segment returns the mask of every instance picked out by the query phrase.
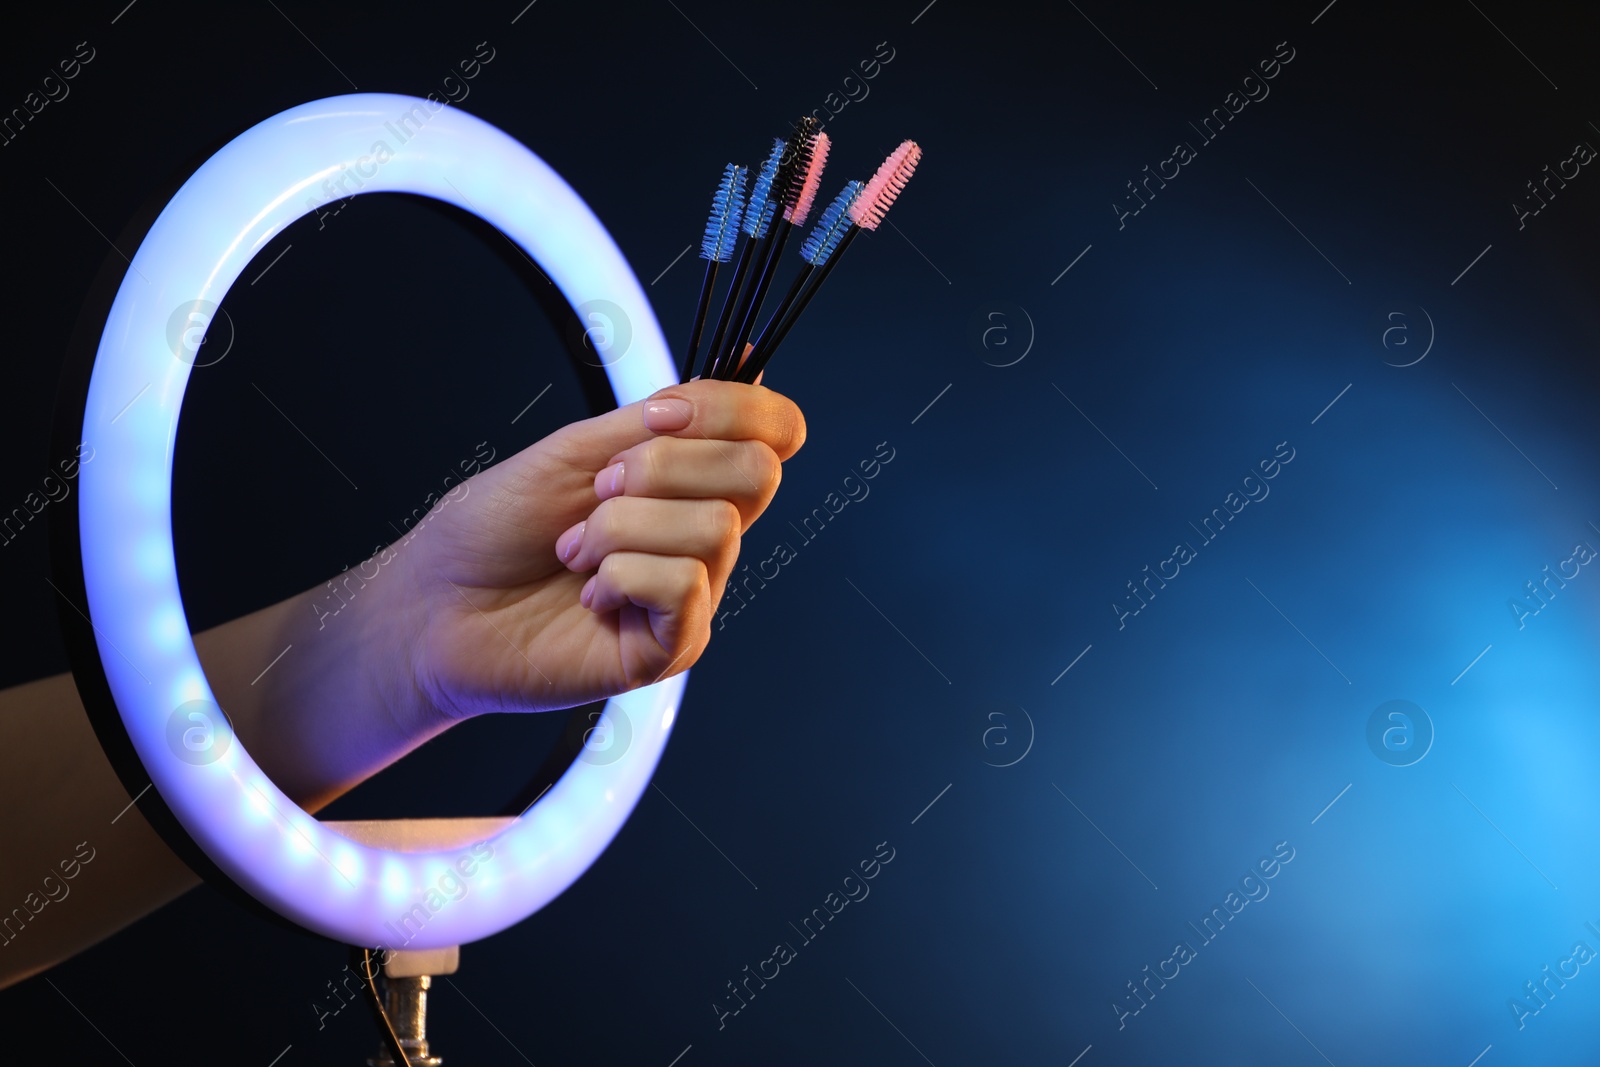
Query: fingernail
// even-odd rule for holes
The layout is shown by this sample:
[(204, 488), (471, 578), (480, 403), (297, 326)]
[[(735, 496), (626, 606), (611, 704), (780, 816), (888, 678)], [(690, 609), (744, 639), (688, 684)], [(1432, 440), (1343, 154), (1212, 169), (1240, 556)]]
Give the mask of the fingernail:
[(586, 526), (586, 519), (562, 535), (557, 547), (559, 556), (563, 563), (568, 562), (577, 554), (582, 542)]
[(624, 477), (624, 462), (618, 462), (598, 472), (595, 482), (595, 491), (597, 496), (603, 500), (619, 495), (623, 492), (625, 486)]
[(591, 607), (598, 575), (594, 575), (588, 580), (582, 589), (580, 596), (580, 603), (583, 607), (587, 608)]
[(644, 418), (647, 428), (657, 432), (668, 432), (680, 430), (688, 426), (692, 418), (694, 410), (693, 404), (685, 400), (674, 398), (665, 398), (657, 400), (649, 401), (646, 405)]

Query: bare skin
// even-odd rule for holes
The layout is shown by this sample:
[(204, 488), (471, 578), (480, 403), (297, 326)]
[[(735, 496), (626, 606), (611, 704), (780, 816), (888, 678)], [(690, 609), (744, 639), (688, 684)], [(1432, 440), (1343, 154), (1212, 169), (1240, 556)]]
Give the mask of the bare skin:
[[(686, 671), (702, 654), (743, 534), (772, 501), (785, 462), (805, 442), (805, 420), (793, 402), (761, 386), (698, 380), (661, 390), (646, 400), (564, 428), (462, 483), (407, 535), (354, 571), (368, 577), (335, 615), (328, 615), (324, 585), (194, 636), (213, 692), (253, 757), (291, 799), (313, 812), (456, 723), (485, 712), (567, 709)], [(47, 969), (174, 899), (198, 882), (141, 817), (95, 741), (70, 674), (60, 674), (0, 692), (0, 918), (41, 890), (46, 874), (70, 890), (0, 942), (0, 988)], [(61, 862), (85, 854), (93, 855), (63, 884)]]

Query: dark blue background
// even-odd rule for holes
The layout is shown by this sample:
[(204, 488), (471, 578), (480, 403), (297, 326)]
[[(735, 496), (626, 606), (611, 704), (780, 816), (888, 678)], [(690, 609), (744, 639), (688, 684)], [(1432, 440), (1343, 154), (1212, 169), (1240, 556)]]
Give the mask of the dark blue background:
[[(1592, 13), (1495, 5), (1154, 7), (922, 4), (761, 9), (706, 3), (505, 6), (189, 6), (53, 4), (1, 43), (0, 108), (10, 109), (85, 38), (97, 57), (1, 154), (11, 339), (0, 504), (20, 501), (45, 472), (51, 402), (67, 333), (112, 235), (177, 167), (279, 109), (352, 89), (427, 94), (484, 40), (496, 50), (460, 106), (524, 140), (587, 198), (635, 267), (670, 338), (682, 343), (700, 278), (690, 245), (723, 162), (746, 161), (887, 41), (895, 56), (834, 120), (830, 190), (910, 135), (927, 157), (885, 228), (857, 243), (767, 375), (806, 410), (811, 436), (744, 551), (751, 563), (789, 539), (800, 555), (719, 632), (698, 667), (655, 788), (593, 870), (541, 914), (463, 954), (462, 970), (433, 997), (432, 1036), (449, 1063), (1001, 1063), (1470, 1063), (1591, 1063), (1600, 981), (1587, 966), (1520, 1029), (1508, 1001), (1600, 926), (1595, 723), (1598, 578), (1586, 567), (1520, 630), (1508, 602), (1581, 541), (1600, 547), (1594, 440), (1597, 178), (1588, 166), (1520, 231), (1511, 203), (1581, 140), (1597, 146)], [(176, 538), (190, 622), (202, 629), (305, 588), (366, 556), (483, 439), (505, 456), (590, 410), (535, 295), (492, 247), (444, 213), (402, 197), (366, 197), (323, 222), (303, 220), (259, 255), (271, 273), (228, 297), (236, 349), (192, 378), (177, 453)], [(0, 995), (4, 1031), (65, 1061), (186, 1062), (359, 1063), (377, 1041), (359, 1007), (318, 1023), (312, 1005), (344, 963), (342, 948), (263, 924), (206, 887), (50, 973), (96, 1030), (37, 978)], [(513, 798), (561, 726), (552, 716), (469, 722), (335, 805), (345, 815), (484, 814)], [(63, 670), (43, 529), (30, 528), (3, 551), (6, 685)], [(712, 1005), (883, 841), (895, 860), (723, 1030)], [(1368, 717), (1392, 698), (1425, 708), (1436, 737), (1420, 763), (1394, 768), (1367, 746)], [(1283, 40), (1296, 56), (1212, 144), (1190, 129)], [(1294, 856), (1211, 945), (1189, 930), (1281, 841)], [(810, 545), (789, 531), (884, 441), (895, 458)], [(1281, 441), (1295, 456), (1212, 544), (1191, 531)], [(1199, 156), (1120, 230), (1112, 203), (1182, 140)], [(1120, 631), (1114, 602), (1183, 540), (1198, 556)], [(1183, 938), (1199, 953), (1123, 1030), (1114, 1005)], [(272, 397), (361, 488), (355, 492), (255, 391)]]

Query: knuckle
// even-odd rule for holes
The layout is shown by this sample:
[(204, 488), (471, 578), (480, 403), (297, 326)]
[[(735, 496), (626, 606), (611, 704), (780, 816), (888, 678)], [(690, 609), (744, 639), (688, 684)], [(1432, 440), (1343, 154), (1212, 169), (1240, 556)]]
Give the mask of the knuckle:
[(591, 549), (614, 543), (620, 525), (618, 514), (621, 498), (617, 497), (601, 501), (591, 513), (586, 525), (584, 537), (585, 547)]
[(676, 570), (677, 598), (681, 603), (688, 604), (703, 593), (709, 594), (709, 572), (704, 562), (698, 559), (688, 559)]
[(765, 444), (755, 443), (751, 450), (752, 481), (758, 488), (761, 495), (769, 499), (777, 493), (782, 476), (782, 464), (776, 452)]
[(731, 501), (723, 499), (712, 502), (709, 521), (710, 531), (713, 542), (721, 552), (737, 552), (742, 531), (742, 514), (738, 506)]
[(696, 509), (700, 522), (700, 534), (703, 542), (720, 547), (725, 545), (731, 532), (735, 537), (740, 529), (741, 518), (737, 507), (730, 501), (723, 499), (701, 501)]
[(669, 466), (669, 455), (675, 442), (672, 438), (659, 437), (640, 445), (638, 459), (640, 483), (633, 482), (630, 470), (626, 488), (636, 495), (654, 495), (667, 485), (667, 473)]

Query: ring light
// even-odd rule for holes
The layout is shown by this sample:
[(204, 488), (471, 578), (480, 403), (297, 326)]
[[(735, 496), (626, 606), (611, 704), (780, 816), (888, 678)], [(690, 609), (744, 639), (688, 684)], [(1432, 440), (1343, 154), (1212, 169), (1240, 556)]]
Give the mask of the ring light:
[[(686, 674), (609, 700), (600, 728), (632, 740), (620, 757), (577, 761), (529, 810), (473, 850), (393, 851), (369, 847), (322, 824), (283, 795), (224, 724), (205, 722), (215, 699), (197, 657), (178, 587), (171, 523), (172, 462), (181, 404), (194, 359), (168, 338), (172, 309), (215, 307), (258, 250), (293, 221), (330, 201), (360, 192), (417, 193), (453, 204), (496, 226), (538, 263), (574, 307), (620, 315), (620, 327), (588, 331), (620, 404), (629, 404), (678, 377), (645, 293), (603, 226), (571, 188), (531, 151), (492, 125), (436, 101), (391, 94), (354, 94), (313, 101), (278, 114), (235, 138), (198, 168), (161, 212), (131, 261), (100, 336), (83, 414), (83, 439), (95, 457), (80, 469), (78, 531), (85, 591), (104, 676), (133, 749), (178, 823), (219, 869), (263, 905), (313, 931), (358, 946), (425, 949), (463, 944), (495, 934), (537, 911), (580, 876), (618, 833), (650, 780), (671, 731)], [(218, 743), (198, 759), (195, 747), (214, 737)]]

